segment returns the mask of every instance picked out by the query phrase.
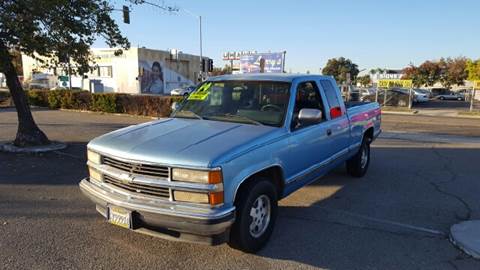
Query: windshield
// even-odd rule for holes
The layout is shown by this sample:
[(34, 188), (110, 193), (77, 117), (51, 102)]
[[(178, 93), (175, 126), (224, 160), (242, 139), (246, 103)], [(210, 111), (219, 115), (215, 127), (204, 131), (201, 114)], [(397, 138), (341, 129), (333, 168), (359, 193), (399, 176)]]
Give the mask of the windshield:
[(199, 86), (196, 91), (191, 94), (174, 113), (172, 117), (193, 118), (232, 122), (236, 122), (259, 125), (266, 125), (279, 127), (282, 126), (289, 100), (290, 94), (290, 83), (284, 82), (258, 81), (217, 81), (215, 82), (206, 82)]

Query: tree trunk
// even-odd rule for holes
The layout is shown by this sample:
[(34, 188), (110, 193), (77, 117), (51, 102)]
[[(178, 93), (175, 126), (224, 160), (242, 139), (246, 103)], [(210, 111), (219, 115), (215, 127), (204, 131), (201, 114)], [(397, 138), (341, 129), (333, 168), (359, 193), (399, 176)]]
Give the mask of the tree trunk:
[(20, 147), (42, 145), (50, 143), (49, 139), (47, 137), (38, 127), (35, 122), (31, 113), (29, 105), (27, 101), (26, 95), (21, 85), (16, 71), (12, 61), (12, 57), (10, 56), (8, 51), (5, 51), (5, 47), (1, 46), (0, 51), (1, 59), (8, 61), (3, 61), (1, 69), (5, 75), (8, 88), (16, 108), (18, 119), (18, 127), (16, 137), (13, 144)]

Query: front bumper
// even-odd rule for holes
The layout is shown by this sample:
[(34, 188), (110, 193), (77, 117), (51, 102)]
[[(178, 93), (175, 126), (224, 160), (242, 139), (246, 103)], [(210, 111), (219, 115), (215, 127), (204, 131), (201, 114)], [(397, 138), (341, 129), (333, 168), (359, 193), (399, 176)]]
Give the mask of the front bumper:
[(228, 232), (235, 219), (235, 208), (203, 208), (181, 205), (171, 201), (156, 199), (150, 196), (144, 196), (125, 191), (111, 186), (107, 184), (95, 184), (83, 179), (79, 184), (81, 191), (95, 203), (98, 212), (107, 218), (108, 206), (118, 206), (126, 209), (132, 211), (132, 230), (142, 233), (172, 240), (206, 243), (212, 245), (220, 244), (224, 242), (228, 239)]

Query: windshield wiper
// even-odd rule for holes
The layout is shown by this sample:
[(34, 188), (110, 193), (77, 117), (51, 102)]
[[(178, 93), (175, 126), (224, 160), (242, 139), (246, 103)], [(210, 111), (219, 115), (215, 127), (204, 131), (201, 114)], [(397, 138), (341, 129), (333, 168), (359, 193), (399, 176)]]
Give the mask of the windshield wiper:
[(239, 115), (227, 114), (223, 114), (221, 115), (217, 115), (209, 116), (209, 118), (220, 117), (230, 118), (234, 118), (239, 120), (242, 121), (242, 120), (256, 125), (264, 125), (264, 124), (251, 118), (245, 116)]
[[(201, 120), (205, 119), (203, 117), (192, 111), (188, 110), (186, 110), (176, 111), (174, 117), (185, 118), (196, 118)], [(180, 113), (188, 113), (188, 115), (177, 115)]]

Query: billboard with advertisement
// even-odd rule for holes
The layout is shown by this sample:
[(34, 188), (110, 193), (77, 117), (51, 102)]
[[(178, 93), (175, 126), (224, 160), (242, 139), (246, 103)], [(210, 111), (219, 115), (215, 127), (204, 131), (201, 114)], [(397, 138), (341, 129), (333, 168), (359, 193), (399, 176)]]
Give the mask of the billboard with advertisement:
[(240, 73), (282, 73), (284, 66), (284, 52), (279, 52), (277, 53), (260, 53), (248, 55), (244, 55), (240, 57)]
[[(140, 87), (141, 93), (157, 94), (164, 95), (169, 95), (172, 89), (183, 87), (195, 84), (190, 80), (185, 76), (180, 73), (175, 71), (170, 68), (167, 62), (155, 59), (150, 60), (139, 60), (139, 67), (141, 70), (141, 74)], [(175, 63), (179, 70), (183, 70), (182, 66), (183, 62)]]

